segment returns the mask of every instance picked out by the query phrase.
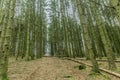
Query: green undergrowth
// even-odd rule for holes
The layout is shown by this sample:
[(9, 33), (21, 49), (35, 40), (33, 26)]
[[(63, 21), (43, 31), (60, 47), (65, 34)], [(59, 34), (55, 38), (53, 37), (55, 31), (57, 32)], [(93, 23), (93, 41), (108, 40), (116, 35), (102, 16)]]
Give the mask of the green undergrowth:
[(66, 78), (70, 80), (76, 80), (75, 77), (71, 76), (72, 75), (68, 75), (63, 77)]
[(72, 76), (70, 75), (65, 75), (64, 78), (72, 78)]
[(10, 80), (6, 77), (0, 77), (0, 80)]
[[(77, 65), (73, 67), (76, 69), (77, 69), (81, 70), (79, 71), (83, 73), (85, 78), (87, 79), (85, 80), (114, 80), (112, 79), (108, 76), (108, 75), (101, 72), (100, 73), (96, 73), (91, 70), (91, 68), (86, 66), (87, 65), (79, 64), (81, 65)], [(78, 68), (82, 65), (82, 69), (80, 69)]]
[(107, 76), (107, 75), (100, 73), (95, 73), (93, 72), (88, 75), (88, 79), (86, 80), (111, 80), (110, 77)]
[(120, 67), (116, 67), (118, 68), (117, 69), (112, 71), (116, 72), (120, 74)]

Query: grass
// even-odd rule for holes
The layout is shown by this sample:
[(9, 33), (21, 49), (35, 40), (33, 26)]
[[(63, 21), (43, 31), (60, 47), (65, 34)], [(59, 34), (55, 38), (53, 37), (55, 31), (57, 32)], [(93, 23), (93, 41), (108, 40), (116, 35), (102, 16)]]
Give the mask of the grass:
[[(86, 66), (86, 68), (79, 71), (84, 75), (84, 76), (86, 79), (87, 80), (119, 80), (119, 79), (106, 73), (100, 72), (102, 73), (95, 73), (91, 71), (91, 67)], [(74, 69), (78, 69), (78, 65), (74, 67), (76, 68)]]
[(93, 74), (89, 74), (88, 79), (89, 80), (111, 80), (111, 78), (104, 74), (96, 73), (91, 73)]
[(67, 77), (65, 74), (64, 78), (72, 78), (72, 76), (71, 75), (67, 75)]

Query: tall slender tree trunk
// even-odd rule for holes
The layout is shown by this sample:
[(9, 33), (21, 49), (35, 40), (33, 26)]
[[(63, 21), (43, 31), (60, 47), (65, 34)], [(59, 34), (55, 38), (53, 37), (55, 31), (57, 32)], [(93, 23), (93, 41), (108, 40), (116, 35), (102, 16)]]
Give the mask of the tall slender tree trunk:
[(80, 18), (79, 16), (81, 23), (81, 25), (83, 29), (85, 38), (86, 46), (88, 50), (87, 52), (88, 52), (90, 56), (90, 60), (91, 60), (93, 66), (92, 71), (95, 72), (99, 73), (99, 67), (97, 62), (95, 58), (95, 56), (93, 52), (93, 48), (91, 42), (92, 44), (92, 42), (89, 35), (88, 30), (88, 28), (85, 22), (86, 22), (85, 17), (85, 16), (84, 12), (85, 14), (84, 9), (82, 3), (82, 1), (80, 0), (76, 0), (78, 8), (79, 14)]
[[(0, 80), (8, 80), (7, 74), (8, 66), (8, 58), (10, 50), (10, 47), (11, 35), (13, 24), (14, 18), (13, 20), (14, 16), (14, 12), (16, 0), (10, 1), (12, 0), (7, 0), (6, 3), (7, 6), (6, 7), (5, 20), (4, 18), (3, 28), (4, 28), (2, 32), (2, 36), (1, 41), (4, 43), (1, 44), (0, 42), (0, 49), (3, 49), (1, 50), (0, 51), (0, 55), (1, 53), (0, 58)], [(11, 7), (9, 6), (12, 5)]]

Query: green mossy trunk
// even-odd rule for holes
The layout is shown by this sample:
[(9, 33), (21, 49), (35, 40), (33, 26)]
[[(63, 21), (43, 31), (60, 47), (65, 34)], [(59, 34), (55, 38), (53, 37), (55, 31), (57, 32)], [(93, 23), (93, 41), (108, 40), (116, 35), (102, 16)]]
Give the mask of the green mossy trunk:
[(95, 58), (95, 56), (93, 52), (93, 48), (91, 43), (92, 43), (90, 38), (88, 30), (88, 26), (87, 26), (85, 18), (86, 18), (84, 13), (85, 13), (83, 9), (84, 9), (83, 4), (82, 6), (82, 1), (80, 0), (81, 1), (77, 0), (76, 0), (78, 8), (79, 14), (80, 18), (79, 16), (80, 19), (82, 28), (84, 33), (83, 33), (85, 38), (86, 48), (87, 49), (89, 50), (87, 51), (89, 54), (90, 59), (93, 66), (92, 71), (97, 73), (101, 72), (99, 70), (99, 68), (98, 64)]
[(10, 54), (10, 47), (11, 35), (14, 19), (14, 12), (16, 0), (10, 1), (12, 0), (7, 0), (6, 3), (7, 7), (6, 5), (5, 17), (3, 23), (3, 28), (1, 36), (2, 34), (2, 36), (0, 41), (4, 43), (0, 43), (0, 50), (1, 48), (0, 53), (0, 80), (8, 80), (7, 72), (8, 70), (8, 57)]

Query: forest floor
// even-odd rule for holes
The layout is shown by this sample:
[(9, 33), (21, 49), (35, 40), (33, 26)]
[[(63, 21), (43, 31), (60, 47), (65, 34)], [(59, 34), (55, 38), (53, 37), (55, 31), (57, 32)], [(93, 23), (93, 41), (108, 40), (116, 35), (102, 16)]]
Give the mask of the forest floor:
[(110, 76), (106, 74), (101, 74), (103, 75), (97, 74), (93, 75), (89, 75), (91, 70), (88, 66), (87, 68), (83, 70), (80, 70), (77, 68), (74, 67), (79, 65), (79, 64), (74, 62), (63, 59), (58, 58), (54, 57), (43, 57), (43, 58), (31, 61), (27, 61), (21, 60), (15, 61), (15, 59), (14, 58), (10, 58), (9, 63), (8, 75), (10, 80), (120, 80), (112, 76)]
[(74, 65), (76, 65), (74, 62), (74, 64), (70, 62), (66, 61), (68, 60), (63, 60), (53, 57), (51, 58), (47, 57), (43, 57), (45, 58), (40, 59), (27, 62), (23, 61), (17, 61), (13, 63), (10, 62), (9, 66), (9, 70), (8, 72), (10, 80), (85, 80), (84, 76), (78, 71), (79, 70), (74, 69)]

